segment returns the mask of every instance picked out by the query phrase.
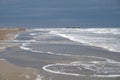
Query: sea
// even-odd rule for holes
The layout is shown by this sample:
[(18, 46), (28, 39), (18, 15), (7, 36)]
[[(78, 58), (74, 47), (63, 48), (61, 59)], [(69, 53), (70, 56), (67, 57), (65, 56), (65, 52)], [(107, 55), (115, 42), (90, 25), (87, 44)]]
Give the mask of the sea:
[(118, 0), (50, 0), (52, 1), (46, 0), (0, 0), (0, 27), (40, 27), (47, 27), (45, 28), (52, 27), (59, 27), (73, 26), (90, 27), (120, 27), (120, 1)]

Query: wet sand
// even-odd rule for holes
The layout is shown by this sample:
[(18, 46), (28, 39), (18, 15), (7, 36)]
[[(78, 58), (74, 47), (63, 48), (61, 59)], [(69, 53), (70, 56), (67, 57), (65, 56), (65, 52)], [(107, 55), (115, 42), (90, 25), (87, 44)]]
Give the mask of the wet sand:
[(17, 66), (8, 62), (4, 60), (0, 60), (0, 80), (36, 80), (38, 72), (34, 69), (30, 68), (25, 68)]
[[(0, 56), (6, 59), (11, 63), (15, 64), (19, 66), (26, 67), (31, 67), (37, 69), (44, 78), (43, 80), (45, 79), (46, 80), (51, 80), (49, 79), (56, 80), (119, 80), (120, 78), (120, 77), (93, 77), (85, 76), (87, 77), (78, 76), (66, 75), (60, 74), (56, 74), (44, 71), (42, 68), (43, 68), (43, 66), (50, 64), (62, 63), (67, 64), (71, 63), (72, 62), (77, 61), (88, 60), (88, 61), (91, 59), (81, 57), (79, 56), (65, 56), (55, 55), (44, 53), (36, 53), (28, 51), (22, 50), (18, 47), (17, 46), (12, 48), (7, 48), (7, 50), (1, 53)], [(90, 48), (81, 45), (82, 48), (83, 46), (85, 50), (87, 48), (87, 50), (91, 51), (91, 49), (94, 53), (90, 52), (87, 53), (90, 54), (90, 53), (96, 55), (95, 52), (97, 53), (100, 50), (101, 50), (101, 54), (108, 54), (110, 55), (105, 55), (104, 57), (110, 58), (111, 56), (111, 58), (114, 57), (113, 59), (117, 58), (115, 59), (118, 61), (120, 61), (120, 59), (118, 55), (114, 55), (113, 57), (113, 54), (118, 54), (114, 52), (111, 52), (104, 50), (93, 48)], [(104, 56), (102, 55), (99, 55), (97, 56), (102, 57)], [(81, 49), (81, 53), (80, 51), (81, 55), (83, 53)]]
[[(40, 75), (38, 74), (39, 72), (39, 71), (35, 69), (27, 67), (21, 67), (11, 63), (7, 61), (1, 57), (0, 60), (0, 80), (39, 80), (40, 78), (39, 79)], [(2, 41), (6, 40), (12, 40), (16, 38), (16, 34), (20, 33), (21, 32), (25, 31), (25, 29), (19, 28), (1, 28), (0, 31), (0, 52), (1, 52), (0, 54), (5, 51), (6, 48), (15, 46), (16, 45), (18, 44), (16, 43), (8, 43)]]

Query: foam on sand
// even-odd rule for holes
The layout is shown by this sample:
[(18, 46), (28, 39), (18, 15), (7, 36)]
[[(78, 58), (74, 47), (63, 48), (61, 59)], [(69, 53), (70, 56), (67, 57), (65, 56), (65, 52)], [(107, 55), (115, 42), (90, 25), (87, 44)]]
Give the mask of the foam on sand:
[(37, 75), (36, 80), (43, 80), (43, 76), (39, 75)]
[(51, 65), (47, 65), (42, 68), (44, 70), (48, 72), (50, 72), (56, 74), (71, 75), (76, 76), (86, 76), (84, 75), (77, 74), (73, 73), (70, 73), (62, 72), (56, 69), (55, 71), (55, 69), (53, 70), (47, 68), (52, 67), (56, 65), (68, 66), (67, 65), (69, 64), (49, 64)]
[(78, 61), (72, 62), (68, 64), (59, 63), (55, 64), (50, 64), (43, 67), (43, 71), (44, 70), (51, 73), (58, 74), (70, 75), (77, 76), (82, 76), (97, 77), (120, 77), (120, 62), (115, 61), (108, 59), (104, 59), (106, 60), (103, 60), (99, 61), (101, 60), (93, 61)]

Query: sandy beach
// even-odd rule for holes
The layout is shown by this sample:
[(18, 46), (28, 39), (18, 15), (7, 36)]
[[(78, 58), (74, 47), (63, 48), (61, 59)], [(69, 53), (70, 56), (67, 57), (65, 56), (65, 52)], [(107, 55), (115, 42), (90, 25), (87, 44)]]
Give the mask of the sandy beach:
[(30, 68), (26, 68), (17, 66), (8, 62), (4, 60), (0, 60), (0, 80), (36, 80), (38, 72), (34, 69)]
[[(17, 33), (18, 34), (21, 32), (25, 31), (27, 29), (21, 28), (0, 28), (0, 41), (8, 40), (12, 40), (16, 38), (17, 37)], [(12, 43), (0, 42), (0, 51), (4, 50), (5, 49), (7, 48), (5, 47), (11, 47), (15, 45), (15, 44)]]
[[(40, 80), (37, 78), (41, 77), (37, 74), (40, 72), (35, 69), (31, 68), (27, 67), (29, 68), (25, 67), (21, 67), (16, 65), (9, 62), (4, 59), (1, 58), (0, 61), (0, 80)], [(25, 29), (21, 28), (1, 28), (0, 31), (0, 42), (1, 40), (0, 45), (0, 52), (3, 52), (6, 48), (15, 46), (18, 44), (16, 43), (9, 43), (3, 42), (1, 41), (9, 40), (13, 40), (17, 37), (15, 36), (20, 33), (25, 31)]]
[[(31, 29), (31, 30), (20, 33), (18, 37), (17, 37), (13, 40), (7, 40), (5, 45), (7, 46), (1, 45), (2, 46), (6, 48), (6, 49), (0, 52), (0, 59), (1, 57), (0, 64), (0, 74), (0, 79), (3, 80), (52, 80), (119, 80), (120, 78), (120, 58), (119, 52), (116, 52), (108, 50), (103, 48), (92, 46), (84, 45), (80, 43), (71, 40), (67, 38), (64, 38), (67, 36), (62, 37), (56, 33), (54, 35), (55, 30), (62, 31), (64, 29)], [(1, 40), (4, 42), (6, 40)], [(14, 44), (19, 44), (20, 45), (16, 45)], [(9, 45), (14, 45), (15, 46), (11, 46)], [(71, 31), (73, 31), (72, 28)]]

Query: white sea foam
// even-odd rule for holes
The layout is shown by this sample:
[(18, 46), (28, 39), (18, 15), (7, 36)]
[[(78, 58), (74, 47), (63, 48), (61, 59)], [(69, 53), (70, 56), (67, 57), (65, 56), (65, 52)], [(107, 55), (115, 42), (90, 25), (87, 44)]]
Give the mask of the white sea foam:
[(0, 60), (5, 61), (7, 60), (3, 58), (0, 58)]
[(103, 61), (104, 60), (100, 61), (86, 61), (88, 62), (84, 61), (78, 61), (72, 62), (68, 64), (56, 63), (58, 64), (50, 64), (43, 67), (43, 71), (44, 70), (51, 73), (58, 74), (70, 75), (77, 76), (82, 76), (97, 77), (120, 77), (120, 62), (114, 61), (115, 60), (106, 59)]
[(120, 77), (120, 75), (113, 75), (115, 74), (111, 75), (94, 75), (96, 74), (89, 76), (91, 77)]
[(39, 75), (37, 75), (36, 80), (43, 80), (43, 77)]
[(120, 45), (119, 47), (120, 43), (120, 36), (119, 38), (120, 34), (120, 30), (119, 28), (115, 29), (117, 28), (113, 29), (115, 28), (87, 28), (83, 29), (71, 29), (61, 30), (63, 29), (59, 30), (53, 30), (52, 29), (51, 34), (55, 34), (62, 37), (67, 38), (73, 41), (74, 41), (88, 45), (99, 47), (109, 50), (109, 51), (120, 52)]
[[(101, 47), (111, 51), (119, 52), (120, 50), (119, 33), (120, 29), (88, 29), (90, 28), (84, 29), (68, 29), (62, 28), (64, 29), (37, 29), (33, 31), (35, 31), (51, 31), (41, 36), (40, 34), (39, 36), (39, 32), (38, 32), (37, 36), (35, 35), (32, 36), (34, 37), (38, 37), (34, 39), (36, 40), (32, 42), (37, 42), (36, 39), (39, 40), (41, 40), (41, 38), (46, 39), (47, 39), (53, 35), (55, 35), (70, 39), (70, 40), (74, 41), (88, 45), (99, 47)], [(100, 57), (92, 56), (82, 56), (80, 57), (92, 58), (99, 59), (95, 61), (94, 59), (93, 59), (94, 61), (80, 61), (72, 62), (69, 64), (51, 64), (44, 66), (43, 65), (43, 70), (44, 70), (51, 73), (58, 74), (69, 75), (78, 76), (82, 76), (99, 77), (120, 77), (120, 62), (115, 61), (110, 59)], [(30, 48), (30, 46), (26, 44), (24, 44), (19, 48), (26, 50), (38, 53), (45, 53), (53, 55), (73, 56), (78, 56), (76, 55), (66, 54), (50, 52), (51, 51), (40, 51), (36, 49), (32, 48)], [(86, 70), (87, 71), (91, 73), (89, 73), (83, 72), (82, 70)], [(25, 42), (31, 44), (32, 41), (27, 41)], [(70, 69), (70, 67), (73, 67), (73, 69)], [(80, 72), (74, 72), (76, 71), (82, 71)], [(33, 33), (35, 32), (31, 32)], [(71, 71), (72, 70), (74, 71)]]
[(19, 47), (24, 50), (28, 50), (28, 51), (32, 49), (22, 46)]
[(37, 41), (34, 39), (30, 39), (32, 40), (13, 40), (14, 42), (23, 43), (35, 42)]
[[(42, 38), (46, 39), (51, 35), (57, 35), (62, 37), (67, 38), (71, 40), (76, 42), (83, 43), (83, 44), (92, 46), (99, 47), (109, 50), (109, 51), (120, 52), (120, 36), (119, 38), (120, 34), (120, 28), (81, 28), (77, 29), (76, 27), (76, 29), (70, 28), (49, 28), (45, 29), (42, 28), (38, 29), (33, 29), (33, 32), (31, 33), (34, 33), (34, 31), (48, 31), (50, 32), (45, 35), (42, 35)], [(37, 37), (38, 41), (39, 39), (38, 40), (39, 36), (39, 34)], [(40, 39), (41, 41), (41, 36)], [(35, 38), (35, 35), (34, 36)]]
[(94, 33), (103, 34), (107, 34), (105, 33), (109, 34), (113, 34), (117, 35), (118, 34), (119, 36), (120, 32), (120, 29), (118, 28), (90, 28), (85, 31), (89, 31)]
[(35, 33), (31, 33), (28, 35), (34, 36), (38, 34)]
[(32, 49), (27, 47), (25, 47), (29, 44), (27, 43), (23, 43), (20, 47), (21, 49), (29, 51)]
[(33, 52), (38, 53), (44, 53), (54, 55), (69, 56), (76, 56), (78, 55), (73, 55), (67, 54), (57, 53), (49, 52), (41, 51), (31, 48), (28, 47), (26, 43), (20, 46), (21, 49)]
[(16, 38), (20, 35), (18, 34), (16, 34), (15, 37)]
[[(48, 69), (47, 68), (52, 66), (56, 64), (51, 64), (49, 65), (43, 66), (43, 68), (42, 69), (48, 72), (50, 72), (56, 74), (62, 74), (67, 75), (80, 76), (85, 76), (83, 75), (73, 73), (69, 73), (58, 71), (56, 71)], [(68, 64), (63, 64), (66, 65)], [(61, 65), (60, 63), (59, 65)]]

